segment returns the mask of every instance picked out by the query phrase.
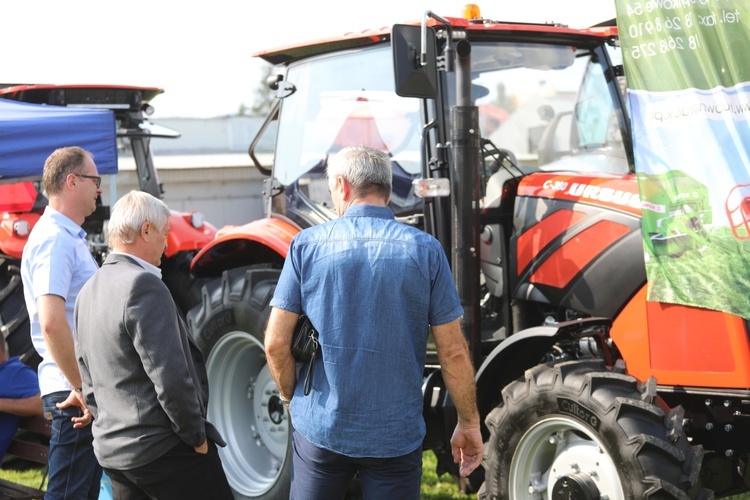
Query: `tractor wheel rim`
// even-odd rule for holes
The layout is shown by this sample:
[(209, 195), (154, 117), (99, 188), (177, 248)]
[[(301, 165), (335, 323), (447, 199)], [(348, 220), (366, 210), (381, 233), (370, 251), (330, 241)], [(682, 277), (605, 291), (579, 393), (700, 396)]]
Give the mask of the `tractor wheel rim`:
[(218, 429), (227, 442), (227, 447), (219, 449), (226, 476), (231, 487), (239, 494), (252, 497), (259, 496), (271, 489), (276, 482), (283, 467), (289, 439), (290, 422), (288, 412), (280, 401), (278, 392), (267, 365), (263, 345), (248, 332), (234, 331), (223, 336), (212, 349), (207, 362), (209, 383), (212, 388), (208, 410), (208, 418)]
[(523, 498), (553, 500), (553, 487), (561, 478), (578, 474), (585, 474), (592, 479), (602, 498), (610, 500), (625, 500), (616, 465), (597, 436), (585, 426), (573, 420), (561, 417), (554, 417), (541, 420), (528, 429), (520, 440), (510, 465), (510, 498)]

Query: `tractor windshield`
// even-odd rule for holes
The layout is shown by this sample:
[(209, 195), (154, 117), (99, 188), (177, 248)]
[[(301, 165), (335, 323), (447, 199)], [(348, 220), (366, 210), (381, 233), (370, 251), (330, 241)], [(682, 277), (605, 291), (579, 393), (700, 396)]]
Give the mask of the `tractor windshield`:
[(518, 43), (473, 43), (472, 50), (473, 97), (478, 108), (482, 136), (495, 146), (512, 152), (520, 165), (548, 170), (564, 170), (626, 173), (628, 169), (627, 159), (614, 106), (601, 64), (597, 64), (590, 51), (577, 49), (570, 46)]
[(315, 213), (325, 218), (334, 217), (325, 174), (328, 157), (346, 146), (364, 145), (378, 148), (391, 154), (394, 175), (391, 207), (398, 216), (421, 209), (421, 201), (412, 194), (411, 183), (420, 173), (420, 105), (418, 100), (398, 97), (393, 91), (394, 81), (389, 46), (382, 47), (309, 60), (289, 68), (287, 79), (297, 90), (282, 103), (277, 142), (285, 147), (275, 150), (274, 175), (285, 187), (288, 215), (294, 218), (301, 213)]
[[(328, 157), (346, 146), (365, 145), (380, 149), (391, 154), (394, 175), (391, 208), (398, 217), (422, 212), (421, 200), (413, 195), (412, 180), (421, 176), (422, 159), (421, 133), (424, 121), (422, 103), (434, 106), (434, 101), (400, 97), (395, 94), (391, 49), (387, 44), (374, 47), (309, 58), (289, 66), (285, 81), (295, 90), (282, 101), (277, 139), (284, 147), (275, 150), (274, 175), (284, 187), (286, 215), (305, 227), (334, 217), (325, 171)], [(519, 167), (532, 169), (588, 171), (593, 172), (628, 172), (628, 164), (610, 91), (602, 67), (590, 51), (562, 45), (503, 42), (474, 42), (472, 46), (472, 97), (479, 110), (480, 129), (485, 143), (511, 152)], [(446, 114), (455, 102), (455, 77), (451, 73), (445, 78)]]

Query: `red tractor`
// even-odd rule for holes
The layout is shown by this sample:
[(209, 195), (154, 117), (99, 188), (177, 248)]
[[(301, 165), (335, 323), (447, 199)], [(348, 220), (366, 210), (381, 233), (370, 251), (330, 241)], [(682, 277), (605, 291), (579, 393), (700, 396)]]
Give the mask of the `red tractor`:
[[(229, 442), (221, 457), (237, 498), (286, 498), (290, 479), (290, 421), (267, 368), (262, 339), (272, 295), (291, 239), (302, 229), (335, 218), (325, 176), (327, 158), (345, 146), (362, 144), (381, 148), (392, 156), (394, 177), (391, 207), (399, 220), (435, 235), (449, 257), (465, 313), (462, 324), (474, 356), (485, 447), (484, 467), (467, 479), (480, 498), (583, 499), (706, 498), (746, 491), (750, 485), (750, 343), (746, 319), (704, 309), (647, 301), (641, 211), (616, 27), (611, 25), (579, 30), (553, 24), (514, 24), (479, 17), (444, 18), (428, 11), (420, 22), (271, 50), (258, 55), (276, 67), (269, 82), (278, 100), (249, 152), (257, 167), (269, 177), (264, 188), (268, 217), (221, 232), (192, 260), (193, 275), (207, 280), (201, 303), (188, 314), (191, 330), (207, 356), (212, 395), (208, 415)], [(457, 474), (448, 443), (457, 418), (434, 355), (425, 367), (424, 414), (428, 429), (423, 448), (436, 453), (439, 473)], [(274, 133), (277, 147), (272, 162), (260, 162), (253, 149), (264, 133)]]
[[(147, 118), (153, 111), (150, 101), (164, 91), (160, 88), (84, 85), (0, 85), (0, 98), (33, 104), (85, 108), (110, 109), (115, 115), (118, 145), (132, 151), (140, 189), (160, 198), (163, 192), (151, 155), (150, 142), (152, 138), (179, 138), (179, 132), (152, 124)], [(19, 263), (24, 245), (33, 226), (42, 214), (47, 203), (40, 182), (43, 164), (39, 163), (37, 172), (24, 176), (21, 183), (16, 179), (0, 178), (0, 216), (2, 223), (0, 234), (0, 318), (10, 355), (19, 356), (28, 364), (36, 366), (40, 360), (29, 339), (29, 322), (24, 302), (19, 270)], [(181, 213), (173, 211), (170, 221), (171, 228), (166, 251), (161, 265), (163, 278), (183, 313), (199, 301), (199, 286), (191, 276), (189, 266), (194, 255), (215, 236), (216, 230), (212, 225), (203, 221), (203, 216), (196, 212)], [(109, 207), (103, 206), (99, 198), (98, 208), (84, 223), (91, 251), (100, 263), (106, 255), (107, 247), (104, 225), (109, 216)], [(110, 195), (114, 201), (116, 194), (116, 175), (109, 176)]]

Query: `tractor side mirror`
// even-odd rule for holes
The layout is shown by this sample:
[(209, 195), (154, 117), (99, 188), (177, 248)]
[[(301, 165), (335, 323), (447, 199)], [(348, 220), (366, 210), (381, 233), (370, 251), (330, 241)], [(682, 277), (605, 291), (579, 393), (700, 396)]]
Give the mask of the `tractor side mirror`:
[(420, 62), (422, 35), (420, 26), (400, 25), (394, 25), (391, 34), (391, 42), (394, 65), (395, 87), (396, 94), (403, 97), (432, 98), (437, 97), (437, 76), (436, 41), (435, 32), (431, 29), (426, 29), (426, 60), (424, 66)]
[(274, 92), (275, 98), (279, 99), (283, 99), (295, 93), (297, 89), (293, 83), (284, 81), (284, 76), (280, 74), (276, 74), (268, 77), (266, 81), (268, 87)]

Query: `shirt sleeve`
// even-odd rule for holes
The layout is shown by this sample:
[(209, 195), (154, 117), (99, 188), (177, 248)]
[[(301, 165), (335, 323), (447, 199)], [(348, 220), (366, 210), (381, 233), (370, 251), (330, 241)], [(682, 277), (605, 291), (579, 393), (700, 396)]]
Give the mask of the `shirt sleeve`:
[(297, 264), (299, 257), (299, 250), (295, 238), (292, 243), (286, 257), (285, 262), (270, 305), (296, 314), (302, 314), (302, 307), (301, 288), (299, 268)]
[(74, 247), (65, 243), (59, 234), (42, 242), (37, 248), (33, 257), (30, 269), (33, 296), (36, 300), (41, 296), (50, 294), (59, 296), (64, 299), (67, 297), (75, 268), (75, 252)]
[(1, 397), (10, 397), (18, 399), (26, 398), (34, 396), (40, 392), (37, 375), (35, 371), (15, 358), (11, 358), (7, 363), (11, 363), (12, 373), (10, 379), (3, 382), (8, 384), (6, 388), (10, 389), (10, 395)]
[(442, 248), (438, 246), (438, 248), (433, 250), (433, 271), (431, 279), (431, 290), (429, 312), (428, 320), (431, 325), (440, 325), (448, 323), (462, 316), (463, 311), (447, 259)]

